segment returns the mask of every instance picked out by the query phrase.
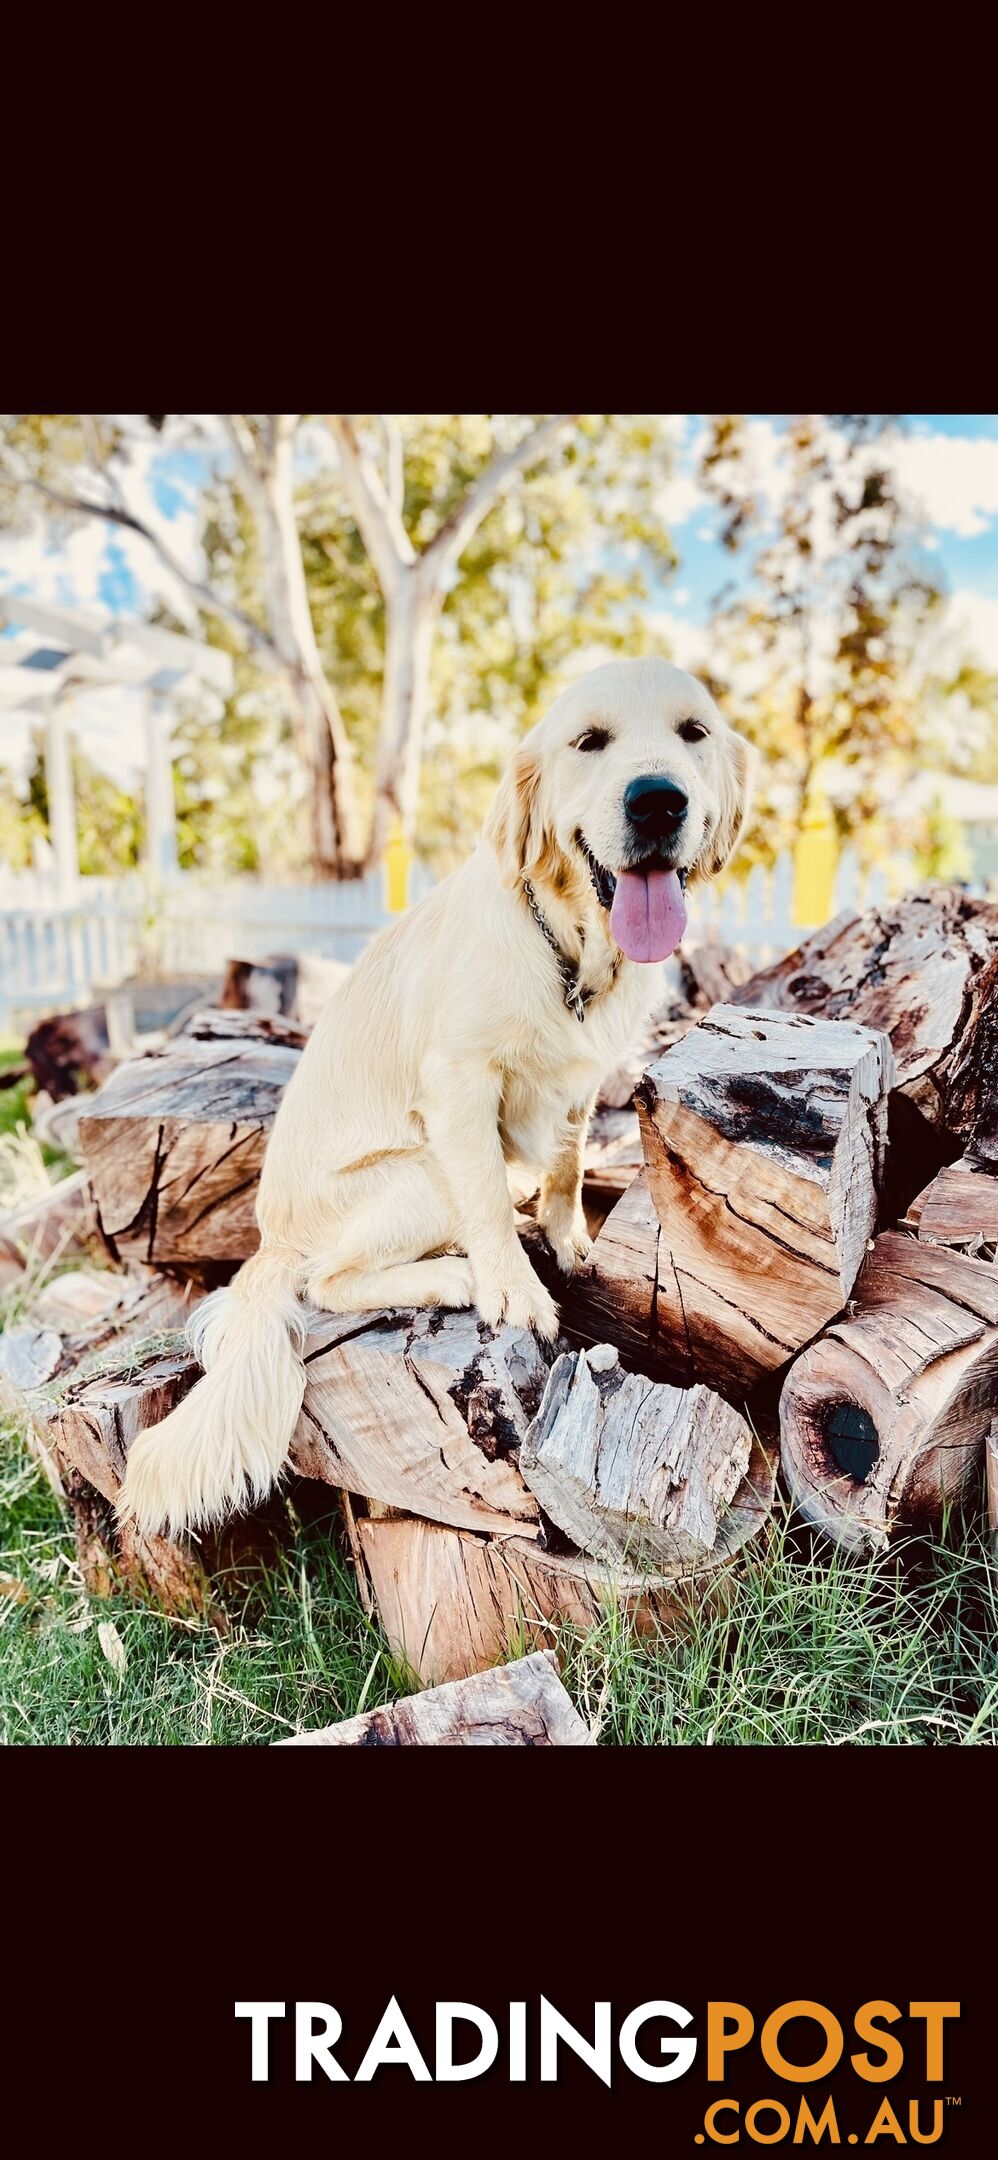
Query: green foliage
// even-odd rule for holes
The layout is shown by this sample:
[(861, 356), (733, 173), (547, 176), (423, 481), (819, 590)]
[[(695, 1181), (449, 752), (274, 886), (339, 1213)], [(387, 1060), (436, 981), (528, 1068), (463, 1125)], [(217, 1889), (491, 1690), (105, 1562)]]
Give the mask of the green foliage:
[(926, 731), (920, 658), (926, 626), (942, 594), (916, 558), (920, 531), (902, 505), (891, 462), (891, 416), (844, 415), (833, 430), (820, 416), (796, 417), (780, 438), (776, 509), (763, 502), (753, 474), (749, 430), (744, 416), (722, 414), (713, 421), (701, 466), (702, 481), (721, 511), (721, 543), (733, 554), (748, 553), (748, 579), (718, 596), (711, 628), (712, 686), (763, 752), (764, 765), (750, 852), (768, 859), (793, 843), (814, 776), (826, 760), (847, 773), (836, 804), (840, 833), (866, 845), (890, 842), (891, 793), (921, 754)]
[[(73, 745), (73, 767), (80, 871), (85, 875), (109, 875), (134, 869), (142, 859), (145, 821), (143, 808), (134, 794), (120, 786), (92, 762), (78, 742)], [(21, 813), (26, 836), (36, 831), (49, 836), (49, 808), (41, 730), (34, 730), (33, 755), (27, 781), (27, 799)]]

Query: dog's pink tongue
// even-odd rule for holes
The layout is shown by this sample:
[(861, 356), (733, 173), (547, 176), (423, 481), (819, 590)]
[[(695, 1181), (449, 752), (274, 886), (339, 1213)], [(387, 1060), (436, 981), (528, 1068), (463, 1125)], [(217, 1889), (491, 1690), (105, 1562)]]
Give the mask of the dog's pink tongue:
[(654, 870), (648, 873), (619, 871), (610, 917), (610, 930), (616, 942), (627, 957), (637, 962), (652, 963), (669, 957), (681, 940), (687, 925), (687, 907), (676, 871)]

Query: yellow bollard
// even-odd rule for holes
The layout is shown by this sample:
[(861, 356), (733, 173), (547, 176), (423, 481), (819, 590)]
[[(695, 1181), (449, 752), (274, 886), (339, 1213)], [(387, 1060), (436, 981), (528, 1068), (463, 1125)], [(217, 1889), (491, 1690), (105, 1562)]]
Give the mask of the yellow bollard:
[(833, 913), (835, 880), (839, 851), (830, 804), (822, 787), (815, 780), (812, 784), (802, 817), (800, 833), (794, 849), (793, 921), (795, 925), (812, 928), (824, 925)]
[(384, 868), (387, 908), (390, 913), (401, 913), (407, 909), (409, 900), (409, 877), (411, 864), (414, 858), (413, 851), (404, 837), (401, 820), (395, 819), (384, 852)]

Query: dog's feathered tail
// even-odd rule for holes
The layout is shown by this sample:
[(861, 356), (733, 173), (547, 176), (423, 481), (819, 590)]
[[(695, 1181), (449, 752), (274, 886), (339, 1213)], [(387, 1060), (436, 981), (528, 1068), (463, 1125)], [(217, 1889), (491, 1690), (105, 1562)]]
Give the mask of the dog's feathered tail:
[(303, 1262), (286, 1247), (264, 1248), (244, 1265), (231, 1285), (207, 1297), (192, 1314), (187, 1337), (206, 1371), (187, 1396), (160, 1424), (141, 1435), (130, 1449), (117, 1511), (147, 1533), (164, 1532), (169, 1535), (215, 1522), (264, 1497), (276, 1482), (287, 1459), (303, 1399), (306, 1375), (302, 1355), (307, 1328), (306, 1314), (295, 1293)]

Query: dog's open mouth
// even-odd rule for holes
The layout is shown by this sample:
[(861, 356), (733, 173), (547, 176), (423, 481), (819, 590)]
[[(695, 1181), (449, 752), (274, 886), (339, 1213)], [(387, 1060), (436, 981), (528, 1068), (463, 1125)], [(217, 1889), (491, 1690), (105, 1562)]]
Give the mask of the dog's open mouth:
[(613, 872), (600, 863), (579, 831), (576, 839), (586, 860), (600, 905), (609, 911), (611, 934), (628, 959), (647, 964), (661, 961), (672, 955), (684, 933), (688, 922), (684, 889), (688, 872), (652, 860)]

